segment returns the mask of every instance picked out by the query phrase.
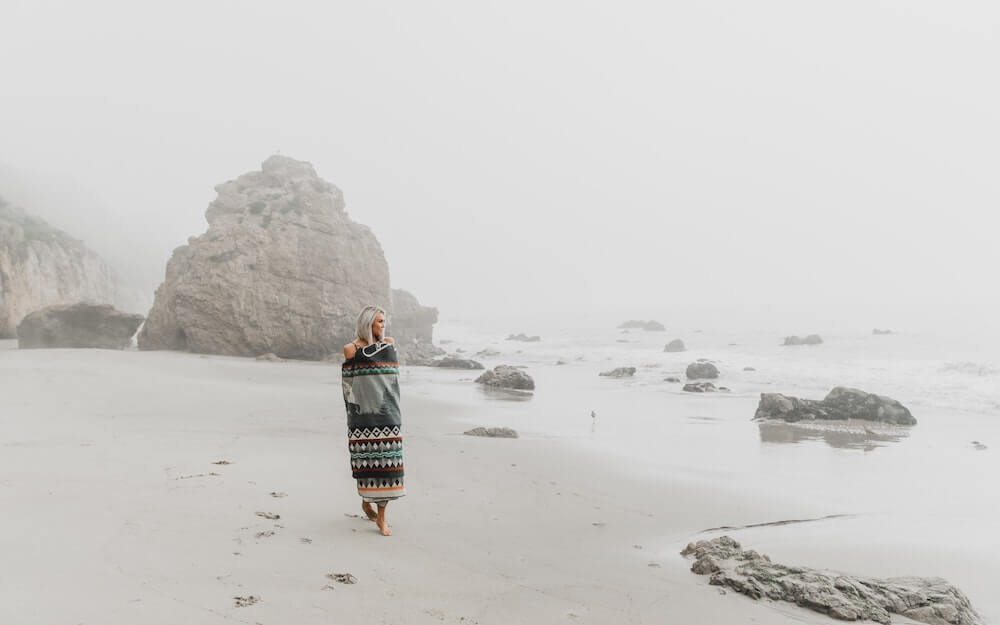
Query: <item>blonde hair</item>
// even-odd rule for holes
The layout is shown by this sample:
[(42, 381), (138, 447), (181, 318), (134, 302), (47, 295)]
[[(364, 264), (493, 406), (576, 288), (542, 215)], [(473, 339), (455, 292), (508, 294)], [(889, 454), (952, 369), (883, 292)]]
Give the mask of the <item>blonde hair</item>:
[(385, 310), (377, 306), (370, 305), (363, 308), (359, 314), (357, 319), (356, 330), (356, 338), (365, 342), (369, 345), (374, 344), (374, 338), (372, 334), (372, 326), (376, 317), (380, 313), (386, 315)]

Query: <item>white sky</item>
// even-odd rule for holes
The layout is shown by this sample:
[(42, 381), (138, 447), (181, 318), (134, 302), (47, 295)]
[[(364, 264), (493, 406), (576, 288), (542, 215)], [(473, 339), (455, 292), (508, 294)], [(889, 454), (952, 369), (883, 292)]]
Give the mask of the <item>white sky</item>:
[(586, 310), (673, 319), (709, 318), (724, 323), (787, 323), (790, 331), (819, 331), (833, 323), (902, 328), (947, 324), (975, 331), (1000, 331), (997, 234), (1000, 223), (1000, 4), (993, 2), (855, 1), (573, 2), (61, 2), (0, 0), (0, 164), (41, 196), (71, 193), (89, 214), (83, 224), (53, 221), (86, 241), (97, 224), (162, 268), (174, 246), (205, 230), (204, 209), (215, 196), (212, 186), (256, 168), (274, 151), (312, 162), (320, 175), (343, 189), (351, 216), (373, 228), (389, 259), (393, 283), (452, 316), (536, 309), (551, 315)]

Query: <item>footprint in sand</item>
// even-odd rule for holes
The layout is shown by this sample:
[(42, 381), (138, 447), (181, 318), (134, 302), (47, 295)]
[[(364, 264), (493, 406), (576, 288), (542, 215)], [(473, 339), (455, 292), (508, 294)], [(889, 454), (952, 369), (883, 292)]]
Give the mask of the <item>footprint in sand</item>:
[(234, 599), (235, 607), (248, 607), (260, 601), (259, 597), (252, 595), (247, 596), (234, 596), (233, 599)]
[(273, 491), (269, 493), (272, 497), (276, 498), (280, 498), (288, 496), (287, 495), (287, 493)]
[(305, 544), (310, 544), (313, 542), (312, 539), (303, 537), (299, 539), (300, 543)]
[(257, 511), (255, 514), (260, 517), (271, 520), (277, 520), (281, 518), (279, 514), (268, 512)]
[(358, 581), (356, 577), (349, 573), (329, 573), (325, 576), (329, 579), (339, 583), (346, 584), (356, 584)]
[(211, 464), (218, 465), (227, 465), (234, 464), (230, 461), (226, 460), (222, 459), (224, 460), (220, 460), (212, 462)]
[(276, 533), (272, 530), (265, 530), (267, 531), (262, 531), (255, 534), (255, 537), (258, 539), (270, 537), (274, 535)]

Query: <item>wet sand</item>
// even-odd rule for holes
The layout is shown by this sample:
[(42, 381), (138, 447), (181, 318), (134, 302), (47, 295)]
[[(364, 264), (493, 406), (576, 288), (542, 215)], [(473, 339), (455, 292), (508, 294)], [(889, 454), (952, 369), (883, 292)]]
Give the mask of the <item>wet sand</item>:
[[(475, 417), (467, 405), (442, 401), (447, 395), (424, 381), (403, 387), (408, 496), (388, 509), (394, 536), (385, 538), (364, 518), (349, 473), (338, 367), (319, 363), (275, 362), (163, 352), (79, 350), (2, 351), (0, 355), (0, 534), (0, 617), (4, 622), (43, 623), (423, 623), (831, 623), (830, 618), (788, 605), (757, 602), (708, 586), (676, 552), (701, 529), (779, 519), (772, 500), (679, 475), (653, 476), (558, 438), (480, 439), (460, 434)], [(770, 536), (782, 562), (811, 555)], [(751, 529), (764, 538), (782, 528)], [(842, 519), (815, 522), (815, 529)]]

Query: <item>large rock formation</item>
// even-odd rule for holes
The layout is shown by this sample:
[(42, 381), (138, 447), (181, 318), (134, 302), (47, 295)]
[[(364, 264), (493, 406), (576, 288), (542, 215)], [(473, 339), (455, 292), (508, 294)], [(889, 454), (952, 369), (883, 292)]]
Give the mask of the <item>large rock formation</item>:
[(917, 422), (908, 409), (896, 400), (888, 397), (869, 393), (856, 389), (840, 386), (831, 390), (823, 400), (812, 400), (786, 396), (779, 393), (762, 393), (754, 419), (775, 419), (790, 422), (821, 419), (832, 420), (859, 419), (901, 425), (913, 425)]
[[(138, 341), (140, 349), (166, 349), (245, 356), (271, 352), (282, 358), (321, 359), (340, 353), (343, 345), (355, 337), (355, 319), (362, 306), (372, 304), (390, 307), (389, 269), (380, 245), (370, 229), (349, 219), (340, 189), (318, 177), (311, 164), (282, 156), (272, 156), (263, 163), (263, 168), (217, 186), (218, 197), (206, 208), (208, 231), (175, 250)], [(420, 325), (416, 320), (404, 323), (404, 335)], [(396, 303), (405, 309), (411, 302)]]
[(897, 614), (913, 620), (934, 625), (980, 625), (984, 622), (974, 609), (965, 594), (941, 578), (902, 577), (876, 579), (773, 563), (768, 557), (753, 550), (743, 550), (738, 542), (727, 536), (690, 543), (680, 554), (696, 558), (690, 570), (698, 575), (709, 575), (709, 584), (726, 587), (755, 599), (766, 598), (773, 601), (785, 601), (846, 621), (870, 620), (886, 624), (890, 623), (890, 614)]
[(0, 338), (15, 338), (17, 326), (28, 313), (50, 305), (71, 303), (87, 300), (99, 303), (112, 303), (115, 296), (115, 279), (113, 271), (102, 259), (80, 242), (42, 220), (27, 214), (20, 208), (10, 205), (0, 198)]
[(123, 349), (128, 346), (143, 320), (142, 315), (122, 313), (109, 305), (79, 303), (70, 305), (53, 305), (28, 314), (17, 327), (18, 347), (22, 349), (31, 348), (88, 348)]

